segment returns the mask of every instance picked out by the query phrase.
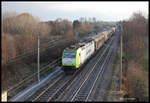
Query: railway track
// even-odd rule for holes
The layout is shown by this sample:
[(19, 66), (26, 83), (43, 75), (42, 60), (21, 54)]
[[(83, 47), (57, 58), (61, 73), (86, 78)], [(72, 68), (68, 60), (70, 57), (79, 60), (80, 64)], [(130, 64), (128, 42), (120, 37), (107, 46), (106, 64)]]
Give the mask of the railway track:
[[(71, 90), (66, 93), (65, 91), (66, 95), (65, 93), (61, 98), (57, 99), (57, 101), (80, 101), (82, 100), (83, 102), (88, 94), (89, 88), (91, 84), (92, 86), (92, 83), (96, 77), (97, 71), (98, 73), (98, 69), (95, 69), (97, 63), (98, 65), (98, 63), (103, 64), (99, 62), (102, 62), (103, 58), (99, 58), (99, 61), (96, 63), (95, 64), (91, 70), (90, 68), (90, 72), (87, 77), (86, 75), (86, 78), (85, 78), (81, 76), (80, 80), (78, 79), (79, 81), (78, 82), (76, 81), (75, 85), (68, 89)], [(82, 90), (83, 92), (79, 94), (79, 91)], [(105, 53), (104, 57), (107, 53), (105, 52), (107, 51), (103, 52), (104, 53)], [(88, 72), (89, 71), (85, 72), (88, 73)], [(90, 84), (85, 84), (88, 83)], [(88, 87), (83, 87), (86, 86)], [(95, 73), (96, 73), (95, 75), (94, 73)], [(82, 84), (81, 82), (82, 80)], [(85, 79), (82, 79), (83, 78)]]
[(46, 88), (42, 93), (41, 91), (40, 95), (36, 96), (37, 97), (33, 99), (32, 102), (37, 101), (49, 101), (50, 97), (53, 97), (53, 95), (56, 95), (57, 91), (60, 91), (65, 85), (69, 84), (78, 73), (78, 72), (81, 70), (77, 71), (72, 75), (65, 75), (65, 74), (61, 76), (54, 82), (50, 85), (49, 84), (48, 88)]
[[(97, 71), (97, 74), (95, 71), (95, 77), (97, 78), (93, 79), (92, 77), (89, 78), (89, 82), (87, 79), (85, 82), (83, 86), (78, 89), (78, 90), (74, 96), (71, 100), (72, 101), (88, 101), (91, 96), (91, 95), (93, 91), (94, 88), (95, 90), (95, 91), (99, 89), (95, 88), (93, 87), (95, 87), (97, 83), (101, 83), (100, 79), (98, 82), (98, 78), (99, 80), (103, 75), (104, 70), (105, 70), (108, 65), (107, 65), (109, 62), (113, 53), (113, 49), (115, 48), (110, 48), (108, 53), (107, 56), (107, 58), (106, 56), (103, 63), (100, 63), (99, 67), (100, 67), (99, 71)], [(114, 41), (113, 45), (115, 43)], [(90, 85), (91, 83), (91, 87)], [(93, 98), (92, 100), (94, 100)]]
[[(12, 87), (8, 90), (8, 101), (10, 99), (18, 93), (24, 89), (22, 87), (26, 88), (31, 82), (34, 82), (36, 77), (38, 73), (37, 72), (29, 76), (17, 84)], [(57, 66), (59, 63), (60, 65), (61, 59), (62, 58), (59, 58), (55, 60), (47, 65), (46, 65), (41, 68), (40, 69), (40, 74), (41, 76), (51, 68), (53, 68)]]
[[(90, 92), (88, 94), (88, 96), (87, 96), (85, 101), (100, 101), (99, 95), (97, 94), (103, 94), (101, 89), (102, 85), (101, 86), (102, 82), (102, 80), (105, 78), (102, 78), (106, 69), (108, 69), (108, 66), (107, 68), (108, 65), (103, 65), (105, 66), (105, 70), (103, 67), (103, 71), (102, 69), (101, 73), (99, 73), (99, 74), (95, 80), (91, 89), (90, 88)], [(111, 50), (111, 54), (110, 52), (109, 58), (108, 58), (106, 63), (110, 63), (108, 64), (112, 63), (114, 58), (112, 57), (114, 56), (116, 52), (115, 52), (118, 40), (118, 37), (116, 37), (114, 41), (116, 42), (112, 45), (113, 48)], [(97, 91), (98, 90), (100, 91)]]
[[(59, 101), (60, 100), (66, 101), (66, 100), (71, 101), (71, 99), (75, 93), (75, 91), (78, 91), (77, 90), (77, 88), (76, 87), (84, 86), (83, 85), (84, 80), (85, 82), (89, 76), (90, 75), (95, 72), (95, 68), (90, 69), (90, 67), (87, 72), (87, 70), (81, 71), (83, 72), (79, 75), (77, 75), (79, 76), (75, 78), (74, 82), (72, 82), (72, 84), (73, 87), (70, 88), (71, 87), (67, 87), (68, 89), (69, 90), (69, 89), (74, 91), (69, 91), (71, 93), (67, 96), (63, 96), (63, 94), (61, 95), (64, 97), (68, 97), (66, 98), (65, 99), (65, 100), (62, 99), (64, 98), (60, 97), (58, 98), (55, 96), (50, 98), (49, 101), (57, 101), (58, 100)], [(107, 51), (107, 49), (105, 49), (99, 58), (98, 62), (93, 66), (93, 67), (97, 66), (95, 65), (100, 62), (102, 57), (104, 57)], [(73, 83), (75, 85), (77, 86), (75, 86), (73, 86)], [(61, 94), (59, 93), (61, 92), (57, 93), (57, 94)], [(64, 92), (63, 93), (65, 93), (65, 89)], [(75, 89), (73, 88), (76, 88), (76, 90)], [(94, 74), (93, 76), (95, 76)], [(82, 80), (83, 82), (81, 82)]]
[[(65, 90), (69, 89), (69, 88), (72, 84), (77, 83), (77, 79), (79, 82), (82, 78), (82, 80), (85, 79), (85, 78), (80, 75), (83, 75), (83, 73), (82, 72), (78, 73), (76, 72), (70, 79), (65, 82), (64, 83), (59, 89), (58, 87), (54, 94), (52, 91), (52, 93), (50, 93), (50, 89), (51, 91), (52, 89), (55, 85), (57, 85), (60, 80), (59, 79), (51, 85), (38, 96), (33, 100), (31, 101), (53, 101), (57, 99), (58, 99), (62, 100), (62, 98), (60, 99), (61, 96), (63, 96), (64, 90), (67, 89)], [(106, 55), (106, 50), (108, 50), (108, 46), (103, 53), (103, 55), (101, 53), (98, 54), (100, 55), (101, 54), (101, 57), (100, 58), (102, 58), (102, 56), (104, 56), (104, 52)], [(87, 71), (88, 73), (87, 69), (84, 73), (84, 76), (86, 75), (87, 77)], [(92, 71), (89, 69), (89, 71), (91, 71), (90, 73), (92, 73)], [(79, 75), (81, 76), (77, 76), (77, 74), (81, 74)], [(52, 94), (54, 95), (46, 95), (48, 94)], [(97, 61), (96, 65), (98, 63)], [(72, 93), (71, 91), (70, 93)], [(96, 58), (95, 59), (96, 61)], [(61, 77), (60, 78), (61, 80)]]
[[(91, 90), (90, 86), (91, 88), (92, 86), (95, 81), (95, 79), (97, 79), (103, 70), (105, 63), (106, 65), (106, 59), (103, 64), (101, 63), (104, 59), (100, 59), (103, 60), (97, 63), (101, 64), (99, 65), (98, 66), (102, 65), (101, 70), (100, 68), (100, 71), (98, 67), (96, 67), (96, 70), (95, 67), (93, 67), (94, 69), (84, 81), (84, 83), (83, 81), (80, 87), (74, 95), (71, 100), (72, 101), (86, 101), (87, 98)], [(110, 52), (109, 53), (110, 55)]]
[(70, 76), (61, 75), (63, 76), (60, 77), (53, 83), (45, 90), (38, 96), (33, 100), (32, 101), (32, 102), (37, 101), (47, 101), (50, 96), (54, 94), (56, 90), (62, 86), (64, 82), (70, 78)]
[[(60, 77), (61, 79), (63, 75), (64, 77), (64, 73), (59, 71), (57, 71), (53, 77), (52, 75), (52, 78), (48, 81), (46, 82), (44, 86), (40, 87), (38, 91), (36, 91), (33, 95), (29, 97), (26, 101), (32, 101), (40, 95), (38, 94), (42, 94), (42, 92), (46, 90), (49, 86), (50, 85), (51, 85), (55, 82), (59, 80), (60, 80)], [(59, 77), (59, 78), (58, 79), (58, 77)]]

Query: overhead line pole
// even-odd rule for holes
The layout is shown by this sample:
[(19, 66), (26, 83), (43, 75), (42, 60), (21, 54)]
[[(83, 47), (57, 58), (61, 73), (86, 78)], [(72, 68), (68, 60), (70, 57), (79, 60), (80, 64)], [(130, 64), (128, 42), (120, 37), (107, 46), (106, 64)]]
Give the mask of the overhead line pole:
[[(121, 41), (120, 42), (121, 47), (120, 45), (121, 49), (121, 75), (120, 88), (120, 92), (122, 89), (122, 33), (120, 36)], [(122, 31), (122, 25), (120, 29), (121, 29), (121, 33)]]
[(40, 67), (40, 45), (39, 47), (40, 43), (39, 36), (38, 34), (38, 82), (40, 82), (40, 71), (39, 73), (40, 69), (39, 71)]

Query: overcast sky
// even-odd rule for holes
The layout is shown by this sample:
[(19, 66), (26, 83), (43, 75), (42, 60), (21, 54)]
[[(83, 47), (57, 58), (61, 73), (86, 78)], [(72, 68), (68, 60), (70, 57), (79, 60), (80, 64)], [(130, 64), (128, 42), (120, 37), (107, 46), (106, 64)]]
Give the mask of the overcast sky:
[(76, 2), (70, 1), (72, 2), (2, 2), (2, 13), (9, 12), (15, 12), (19, 14), (22, 13), (27, 12), (33, 15), (34, 16), (38, 17), (43, 21), (54, 20), (58, 18), (67, 19), (72, 21), (81, 17), (88, 17), (86, 18), (92, 17), (96, 17), (97, 20), (110, 21), (117, 21), (127, 19), (131, 16), (133, 12), (140, 11), (144, 12), (144, 13), (147, 17), (148, 13), (148, 2)]

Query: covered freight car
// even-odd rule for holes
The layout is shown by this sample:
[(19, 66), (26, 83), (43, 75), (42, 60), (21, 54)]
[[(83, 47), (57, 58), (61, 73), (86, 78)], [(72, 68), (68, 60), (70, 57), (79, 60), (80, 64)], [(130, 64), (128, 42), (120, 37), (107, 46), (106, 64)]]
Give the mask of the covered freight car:
[(101, 33), (98, 35), (91, 38), (94, 40), (95, 44), (95, 50), (97, 50), (102, 46), (105, 41), (105, 35), (104, 37), (103, 33)]

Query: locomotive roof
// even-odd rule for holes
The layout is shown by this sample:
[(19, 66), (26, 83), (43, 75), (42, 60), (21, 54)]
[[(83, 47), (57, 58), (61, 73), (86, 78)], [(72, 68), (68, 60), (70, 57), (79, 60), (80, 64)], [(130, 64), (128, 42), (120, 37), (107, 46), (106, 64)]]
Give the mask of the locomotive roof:
[(83, 40), (78, 43), (77, 43), (66, 48), (66, 50), (75, 50), (79, 48), (80, 47), (86, 46), (85, 45), (85, 44), (93, 40), (90, 38), (84, 38)]
[(108, 27), (106, 28), (105, 28), (96, 35), (95, 35), (90, 38), (95, 38), (101, 36), (99, 35), (103, 35), (103, 33), (107, 31), (112, 29), (114, 27)]

